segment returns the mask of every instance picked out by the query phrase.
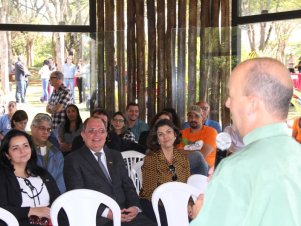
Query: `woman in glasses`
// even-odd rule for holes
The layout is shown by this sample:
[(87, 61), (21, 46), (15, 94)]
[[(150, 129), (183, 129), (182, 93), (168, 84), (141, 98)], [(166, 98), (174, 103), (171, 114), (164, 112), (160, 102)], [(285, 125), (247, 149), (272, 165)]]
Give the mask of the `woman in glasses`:
[[(177, 151), (175, 147), (180, 141), (181, 136), (180, 132), (170, 120), (166, 119), (163, 119), (158, 121), (150, 132), (148, 142), (148, 146), (151, 151), (145, 156), (142, 168), (142, 174), (143, 182), (140, 194), (140, 199), (143, 211), (148, 217), (154, 221), (156, 221), (152, 206), (151, 199), (154, 190), (160, 185), (167, 182), (176, 181), (186, 183), (188, 178), (190, 175), (190, 171), (189, 162), (186, 156)], [(163, 207), (161, 205), (159, 209), (161, 221), (161, 225), (167, 226), (167, 222)]]
[(77, 106), (73, 104), (68, 104), (65, 110), (65, 120), (59, 125), (58, 130), (58, 139), (60, 144), (60, 148), (62, 151), (64, 155), (66, 155), (72, 151), (72, 143), (75, 137), (79, 136), (82, 130), (83, 125), (79, 110)]
[(59, 190), (52, 176), (44, 169), (37, 165), (37, 157), (33, 142), (28, 134), (22, 131), (16, 130), (14, 129), (7, 133), (2, 142), (0, 154), (0, 206), (13, 214), (17, 219), (20, 225), (20, 226), (35, 225), (40, 222), (47, 224), (47, 222), (50, 217), (50, 205), (60, 194)]

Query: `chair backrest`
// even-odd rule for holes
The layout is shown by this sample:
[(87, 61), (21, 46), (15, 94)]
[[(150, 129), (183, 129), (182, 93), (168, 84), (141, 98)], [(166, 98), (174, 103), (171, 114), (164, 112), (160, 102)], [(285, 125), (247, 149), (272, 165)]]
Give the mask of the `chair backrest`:
[(142, 172), (141, 168), (144, 162), (143, 160), (141, 161), (140, 161), (132, 165), (131, 174), (131, 178), (133, 182), (136, 189), (138, 195), (139, 195), (141, 187), (142, 187)]
[(177, 225), (185, 226), (189, 226), (188, 213), (188, 202), (191, 196), (195, 201), (200, 193), (197, 189), (192, 186), (185, 183), (179, 182), (168, 182), (161, 185), (154, 190), (152, 197), (152, 204), (155, 214), (157, 220), (158, 226), (161, 226), (160, 217), (158, 207), (158, 203), (160, 199), (164, 206), (167, 218), (168, 226), (179, 226)]
[(4, 221), (8, 226), (19, 226), (18, 220), (16, 218), (12, 213), (0, 207), (0, 220)]
[(62, 207), (65, 211), (69, 221), (69, 225), (74, 226), (84, 226), (82, 225), (96, 226), (96, 218), (98, 207), (102, 204), (106, 205), (112, 211), (113, 215), (113, 226), (121, 226), (121, 211), (119, 206), (115, 200), (108, 196), (100, 192), (88, 189), (77, 189), (66, 192), (57, 198), (53, 203), (51, 207), (50, 214), (53, 226), (58, 226), (58, 222), (57, 217), (60, 210)]
[(200, 174), (196, 174), (192, 175), (188, 178), (187, 183), (188, 184), (195, 187), (196, 188), (203, 194), (205, 191), (207, 187), (208, 183), (208, 177), (205, 176)]
[(130, 178), (131, 175), (131, 171), (133, 164), (138, 162), (142, 160), (145, 156), (145, 155), (139, 152), (131, 150), (129, 150), (127, 151), (121, 152), (123, 158), (125, 162), (126, 166), (128, 170), (128, 174)]

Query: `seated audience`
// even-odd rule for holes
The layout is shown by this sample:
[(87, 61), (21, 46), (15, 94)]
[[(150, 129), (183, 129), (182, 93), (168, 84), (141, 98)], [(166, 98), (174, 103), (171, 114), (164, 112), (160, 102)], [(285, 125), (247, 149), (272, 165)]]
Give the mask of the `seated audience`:
[(139, 109), (138, 104), (137, 104), (133, 102), (127, 105), (126, 110), (127, 120), (128, 118), (127, 124), (128, 128), (133, 132), (135, 136), (135, 140), (138, 141), (140, 136), (141, 132), (148, 130), (148, 125), (143, 121), (139, 119)]
[[(192, 153), (201, 153), (203, 157), (206, 161), (209, 167), (214, 167), (215, 160), (216, 156), (216, 138), (217, 134), (216, 130), (211, 127), (203, 125), (203, 121), (202, 112), (201, 108), (197, 105), (192, 105), (189, 109), (187, 114), (190, 127), (186, 129), (182, 130), (182, 139), (180, 145), (177, 147), (183, 151), (185, 145), (194, 145), (198, 141), (202, 141), (204, 144), (194, 151), (189, 151)], [(199, 164), (196, 160), (195, 156), (188, 154), (189, 161), (192, 169)], [(198, 173), (200, 172), (193, 172), (190, 174)], [(203, 175), (207, 175), (202, 172)]]
[(163, 119), (167, 119), (173, 121), (173, 119), (172, 114), (166, 111), (162, 111), (158, 113), (157, 113), (153, 118), (150, 123), (150, 130), (144, 131), (140, 134), (139, 140), (139, 144), (143, 145), (143, 146), (147, 147), (147, 139), (150, 131), (159, 120)]
[(22, 110), (17, 110), (13, 115), (11, 119), (11, 127), (12, 129), (16, 129), (21, 131), (25, 131), (27, 124), (28, 120), (28, 116), (26, 112)]
[(52, 175), (56, 182), (62, 194), (66, 190), (63, 176), (64, 158), (62, 152), (55, 146), (50, 142), (48, 140), (50, 134), (52, 129), (52, 121), (51, 117), (47, 114), (39, 113), (34, 118), (31, 125), (31, 129), (32, 137), (37, 153), (37, 161), (38, 165), (48, 170), (48, 172)]
[[(210, 107), (208, 103), (204, 101), (200, 101), (195, 104), (197, 105), (201, 108), (202, 112), (203, 121), (203, 125), (211, 127), (215, 129), (217, 133), (220, 133), (222, 131), (219, 122), (209, 119), (210, 109)], [(183, 129), (189, 128), (190, 127), (189, 122), (185, 122), (183, 126)]]
[(7, 132), (8, 133), (10, 131), (11, 127), (11, 121), (10, 123), (11, 118), (17, 109), (17, 105), (15, 101), (9, 101), (8, 104), (8, 113), (1, 116), (0, 119), (0, 142), (3, 139)]
[(292, 136), (297, 142), (301, 143), (301, 117), (299, 117), (295, 119), (292, 127)]
[[(108, 147), (112, 149), (119, 150), (121, 149), (121, 142), (117, 134), (113, 133), (112, 134), (108, 134), (106, 138), (106, 144)], [(109, 121), (109, 117), (108, 113), (104, 110), (99, 108), (96, 108), (91, 114), (92, 117), (97, 117), (101, 119), (102, 119), (106, 126), (107, 130), (109, 130), (110, 126)], [(84, 144), (83, 137), (80, 135), (73, 140), (72, 146), (72, 150), (76, 150), (81, 148)]]
[[(39, 220), (43, 221), (48, 226), (47, 222), (50, 216), (50, 206), (52, 203), (60, 194), (59, 190), (52, 176), (44, 169), (37, 165), (37, 157), (33, 143), (29, 135), (23, 131), (15, 130), (11, 130), (4, 138), (2, 142), (0, 154), (0, 206), (13, 214), (17, 219), (20, 226), (39, 225), (34, 223)], [(5, 225), (0, 221), (0, 225)]]
[[(65, 161), (64, 176), (68, 190), (79, 189), (83, 188), (95, 190), (103, 193), (114, 199), (120, 207), (122, 226), (152, 226), (156, 225), (149, 220), (141, 213), (139, 199), (132, 181), (129, 177), (121, 153), (105, 146), (107, 131), (106, 126), (101, 118), (92, 117), (85, 120), (81, 134), (85, 142), (84, 146), (78, 150), (66, 156)], [(112, 211), (101, 204), (96, 216), (97, 226), (112, 225)]]
[(167, 107), (169, 108), (165, 108), (161, 111), (169, 112), (172, 116), (172, 121), (175, 126), (180, 130), (182, 129), (181, 121), (179, 117), (174, 108)]
[(121, 112), (116, 112), (115, 114), (114, 112), (111, 122), (111, 132), (113, 132), (117, 134), (122, 140), (134, 142), (136, 143), (135, 136), (127, 127), (126, 125), (127, 121), (125, 115)]
[(72, 148), (72, 143), (75, 137), (79, 136), (81, 132), (83, 123), (77, 106), (73, 104), (68, 104), (65, 110), (65, 120), (59, 125), (58, 130), (58, 138), (60, 145), (60, 150), (64, 153), (62, 154), (66, 155), (72, 151), (71, 146)]
[[(176, 150), (175, 145), (179, 143), (181, 138), (180, 132), (169, 119), (164, 119), (157, 122), (151, 132), (149, 142), (149, 146), (151, 150), (144, 159), (144, 163), (142, 167), (142, 174), (143, 182), (140, 194), (140, 202), (142, 207), (143, 213), (155, 222), (156, 220), (152, 206), (151, 200), (154, 190), (160, 185), (167, 182), (177, 181), (186, 183), (189, 176), (190, 176), (189, 167), (189, 162), (186, 156)], [(163, 207), (159, 205), (160, 217), (162, 226), (167, 226), (167, 222)]]
[(120, 148), (116, 150), (123, 151), (130, 150), (134, 150), (138, 151), (142, 153), (145, 153), (146, 148), (143, 146), (138, 144), (135, 139), (135, 135), (127, 128), (127, 120), (125, 115), (121, 112), (115, 112), (113, 116), (111, 121), (111, 125), (110, 127), (111, 129), (108, 134), (109, 137), (118, 137), (120, 142)]

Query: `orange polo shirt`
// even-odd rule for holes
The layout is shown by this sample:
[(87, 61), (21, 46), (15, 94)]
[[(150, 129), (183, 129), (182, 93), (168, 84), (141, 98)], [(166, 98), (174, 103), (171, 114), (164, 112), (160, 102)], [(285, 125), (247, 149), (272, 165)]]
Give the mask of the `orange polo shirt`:
[(205, 159), (210, 167), (214, 166), (216, 154), (216, 138), (217, 134), (216, 130), (210, 127), (203, 125), (201, 129), (195, 132), (191, 133), (190, 127), (181, 131), (182, 133), (182, 138), (181, 142), (178, 146), (178, 147), (183, 148), (185, 145), (194, 143), (197, 141), (201, 140), (206, 144), (211, 145), (214, 149)]
[(301, 118), (297, 117), (299, 118), (295, 119), (293, 124), (292, 129), (295, 133), (296, 131), (296, 135), (295, 139), (300, 143), (301, 143), (301, 130), (299, 126), (299, 119)]

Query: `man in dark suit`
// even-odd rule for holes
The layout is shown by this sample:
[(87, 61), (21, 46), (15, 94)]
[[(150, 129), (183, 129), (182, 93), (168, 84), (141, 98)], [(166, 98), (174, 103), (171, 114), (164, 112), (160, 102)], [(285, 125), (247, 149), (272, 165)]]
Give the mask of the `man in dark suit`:
[[(77, 151), (70, 154), (65, 158), (64, 175), (67, 190), (78, 189), (83, 188), (95, 190), (103, 193), (114, 199), (119, 205), (121, 209), (121, 214), (122, 226), (137, 226), (135, 225), (151, 226), (156, 225), (143, 215), (141, 213), (139, 199), (134, 187), (133, 183), (128, 176), (123, 159), (120, 152), (108, 148), (104, 145), (106, 140), (107, 132), (104, 122), (99, 118), (91, 117), (86, 120), (81, 135), (84, 139), (85, 145)], [(100, 206), (97, 217), (97, 226), (104, 225), (112, 225), (112, 212), (107, 208)], [(98, 153), (101, 153), (100, 157), (97, 157)]]

